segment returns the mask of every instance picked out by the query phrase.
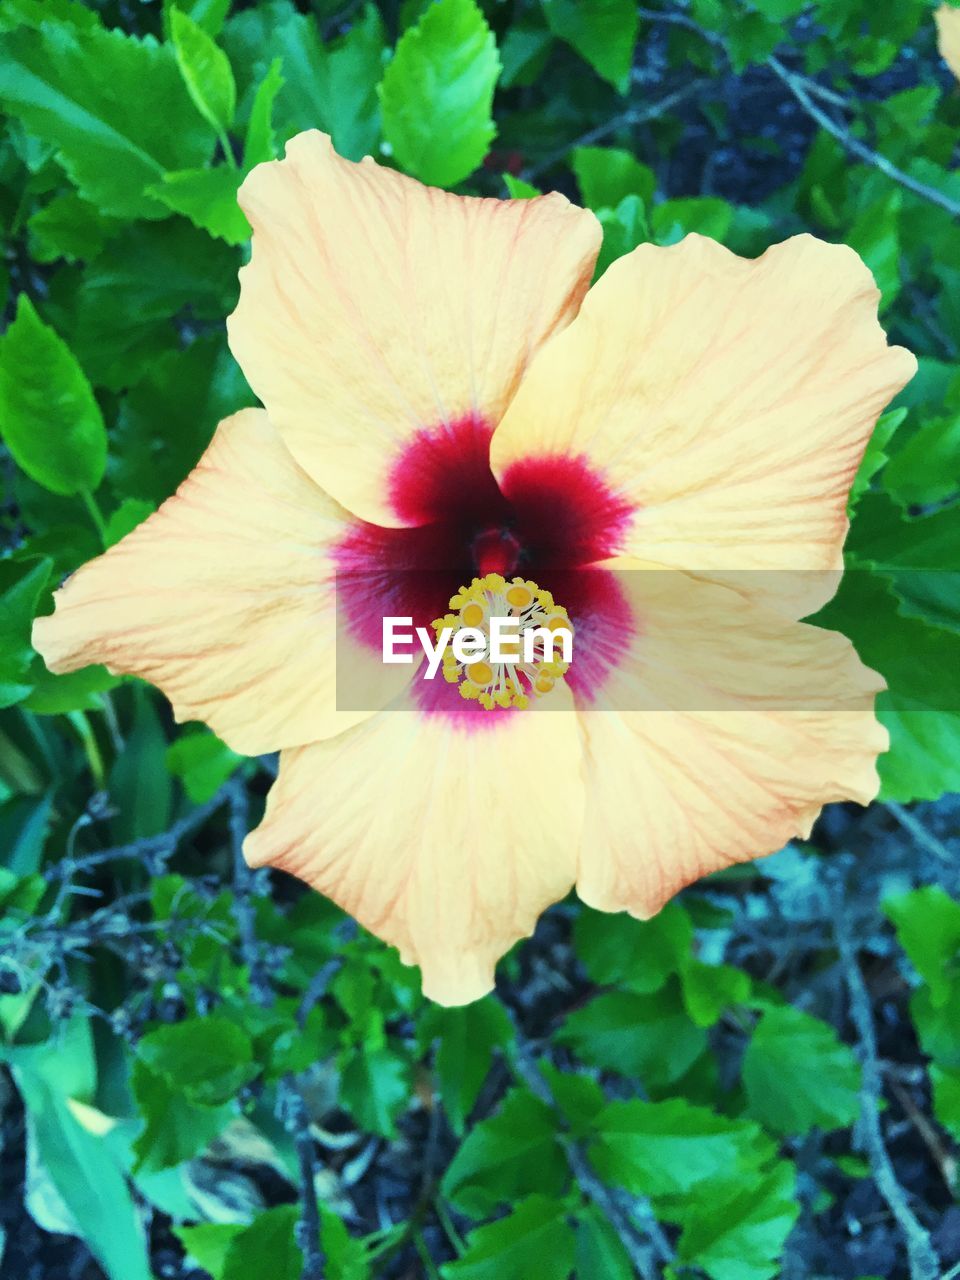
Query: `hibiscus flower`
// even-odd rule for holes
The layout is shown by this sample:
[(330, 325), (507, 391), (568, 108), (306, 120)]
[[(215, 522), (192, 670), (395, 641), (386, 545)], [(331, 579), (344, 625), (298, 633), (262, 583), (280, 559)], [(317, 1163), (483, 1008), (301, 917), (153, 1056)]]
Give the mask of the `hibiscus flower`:
[[(98, 662), (155, 683), (181, 720), (202, 719), (240, 753), (282, 752), (262, 823), (245, 841), (248, 861), (283, 868), (328, 895), (422, 970), (425, 994), (445, 1004), (472, 1001), (492, 988), (495, 963), (572, 884), (592, 907), (648, 918), (689, 881), (807, 833), (824, 802), (875, 796), (877, 756), (887, 743), (872, 706), (881, 683), (843, 637), (799, 622), (833, 595), (841, 568), (848, 491), (878, 413), (916, 369), (912, 355), (885, 343), (872, 276), (852, 250), (799, 235), (750, 262), (695, 234), (670, 247), (644, 245), (612, 265), (587, 293), (602, 233), (595, 217), (556, 194), (520, 202), (462, 197), (431, 189), (374, 163), (341, 160), (325, 136), (311, 131), (289, 142), (285, 159), (255, 168), (240, 191), (254, 243), (228, 333), (233, 351), (264, 407), (225, 420), (194, 471), (152, 518), (68, 580), (34, 638), (52, 671)], [(512, 591), (515, 614), (570, 618), (575, 639), (572, 661), (525, 673), (447, 663), (440, 677), (381, 661), (382, 617), (483, 622), (492, 598)]]

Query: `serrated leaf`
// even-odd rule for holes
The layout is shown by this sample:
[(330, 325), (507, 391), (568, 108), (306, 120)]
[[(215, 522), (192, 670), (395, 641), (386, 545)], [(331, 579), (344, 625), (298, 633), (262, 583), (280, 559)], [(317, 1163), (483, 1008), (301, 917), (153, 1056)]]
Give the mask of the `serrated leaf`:
[(477, 1228), (469, 1236), (465, 1253), (456, 1262), (445, 1264), (441, 1269), (442, 1280), (529, 1280), (533, 1275), (539, 1280), (567, 1280), (574, 1263), (575, 1238), (562, 1205), (535, 1194), (518, 1203), (511, 1214), (497, 1222)]
[(434, 186), (453, 186), (465, 178), (483, 161), (495, 133), (492, 112), (493, 93), (501, 67), (494, 37), (475, 0), (437, 0), (422, 16), (417, 24), (403, 33), (379, 88), (384, 134), (399, 165), (410, 174)]
[(189, 94), (198, 111), (222, 137), (232, 125), (236, 106), (236, 87), (229, 59), (206, 31), (179, 8), (173, 8), (169, 13), (170, 32), (178, 67)]
[(172, 1025), (159, 1027), (145, 1035), (137, 1046), (138, 1057), (150, 1071), (162, 1077), (194, 1104), (213, 1107), (221, 1105), (233, 1097), (238, 1089), (257, 1072), (249, 1036), (236, 1022), (223, 1015), (212, 1015), (204, 1017), (193, 1017)]
[(632, 0), (542, 0), (548, 23), (554, 34), (568, 43), (606, 80), (621, 93), (626, 93), (630, 82), (630, 75), (639, 26), (637, 7)]
[(889, 462), (887, 447), (898, 429), (907, 416), (908, 410), (903, 407), (885, 412), (879, 419), (870, 438), (851, 488), (848, 507), (853, 511), (861, 496), (869, 489), (872, 478)]
[(716, 1187), (708, 1194), (692, 1197), (678, 1246), (678, 1260), (702, 1268), (712, 1280), (769, 1280), (780, 1273), (779, 1261), (786, 1241), (799, 1215), (800, 1206), (795, 1196), (796, 1171), (790, 1163), (780, 1161), (773, 1171), (762, 1177), (729, 1180), (726, 1196)]
[(213, 135), (196, 111), (183, 85), (172, 49), (148, 37), (140, 39), (95, 27), (85, 31), (50, 23), (37, 32), (22, 27), (0, 38), (0, 101), (33, 134), (51, 145), (80, 194), (103, 213), (132, 218), (159, 218), (167, 215), (165, 207), (143, 192), (145, 187), (159, 180), (166, 171), (205, 164), (213, 149)]
[(448, 1167), (442, 1183), (443, 1194), (459, 1209), (473, 1217), (482, 1217), (532, 1190), (548, 1195), (561, 1194), (569, 1176), (562, 1150), (559, 1144), (557, 1118), (549, 1107), (524, 1088), (508, 1091), (497, 1114), (474, 1125)]
[(0, 434), (17, 464), (34, 480), (56, 494), (69, 495), (95, 490), (103, 477), (107, 453), (107, 437), (102, 414), (91, 387), (77, 359), (60, 336), (41, 320), (27, 294), (20, 294), (15, 320), (0, 340)]
[(385, 1047), (351, 1050), (341, 1075), (341, 1102), (365, 1131), (389, 1137), (394, 1136), (396, 1119), (409, 1098), (410, 1090), (409, 1068), (405, 1059), (389, 1048)]
[(638, 1195), (684, 1196), (708, 1180), (728, 1176), (733, 1169), (745, 1174), (761, 1165), (773, 1153), (773, 1147), (755, 1124), (745, 1120), (733, 1120), (678, 1098), (663, 1102), (629, 1101), (611, 1103), (595, 1118), (595, 1139), (588, 1151), (591, 1162), (601, 1177)]
[(840, 1042), (832, 1026), (790, 1006), (766, 1009), (753, 1033), (744, 1056), (742, 1074), (751, 1113), (773, 1132), (789, 1135), (803, 1135), (816, 1126), (827, 1131), (854, 1123), (859, 1114), (860, 1069), (852, 1050)]
[(568, 1017), (557, 1035), (557, 1041), (570, 1047), (581, 1060), (600, 1069), (616, 1071), (625, 1076), (640, 1079), (647, 1088), (662, 1088), (681, 1078), (706, 1047), (706, 1033), (691, 1022), (681, 1001), (676, 982), (656, 994), (644, 995), (618, 991), (598, 996)]
[(195, 226), (231, 245), (238, 245), (249, 239), (251, 233), (249, 224), (237, 201), (237, 192), (243, 177), (241, 170), (225, 165), (209, 168), (172, 171), (164, 175), (161, 182), (148, 187), (148, 192), (175, 212), (187, 217)]

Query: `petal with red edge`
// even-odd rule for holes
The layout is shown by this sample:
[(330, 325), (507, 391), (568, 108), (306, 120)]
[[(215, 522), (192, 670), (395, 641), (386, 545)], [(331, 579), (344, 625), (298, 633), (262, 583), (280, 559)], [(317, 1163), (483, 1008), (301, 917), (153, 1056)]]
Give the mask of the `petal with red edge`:
[(877, 320), (878, 291), (867, 268), (851, 249), (799, 235), (750, 262), (701, 236), (692, 235), (673, 247), (644, 245), (612, 265), (588, 295), (576, 320), (541, 351), (492, 439), (491, 462), (508, 499), (514, 480), (533, 456), (584, 457), (611, 489), (634, 509), (618, 550), (639, 560), (694, 572), (764, 570), (762, 595), (797, 618), (808, 615), (836, 590), (849, 489), (879, 412), (914, 373), (917, 361), (906, 350), (888, 345)]
[[(101, 662), (114, 672), (139, 676), (158, 686), (172, 702), (178, 720), (204, 720), (237, 752), (256, 754), (338, 733), (369, 714), (336, 711), (336, 649), (335, 570), (328, 553), (350, 524), (350, 517), (297, 466), (262, 410), (246, 410), (224, 421), (194, 471), (154, 515), (104, 554), (78, 570), (55, 595), (56, 612), (35, 622), (34, 643), (52, 671), (65, 672)], [(376, 654), (369, 657), (369, 707), (383, 706), (409, 676), (410, 667), (384, 667)]]
[(357, 165), (336, 155), (327, 136), (313, 130), (289, 141), (284, 160), (257, 166), (245, 180), (239, 198), (253, 228), (252, 260), (241, 272), (241, 299), (228, 325), (232, 350), (300, 465), (343, 504), (364, 519), (391, 526), (412, 523), (390, 503), (390, 476), (410, 439), (473, 415), (492, 425), (499, 420), (537, 347), (573, 317), (589, 284), (601, 236), (595, 217), (556, 194), (529, 200), (501, 200), (458, 196), (428, 187), (366, 159)]
[(495, 963), (518, 939), (531, 933), (541, 910), (567, 894), (573, 882), (582, 811), (581, 748), (575, 716), (559, 687), (550, 694), (550, 709), (484, 712), (462, 718), (407, 709), (388, 709), (337, 739), (282, 753), (279, 778), (271, 790), (263, 823), (245, 842), (245, 854), (252, 865), (270, 864), (297, 876), (338, 903), (372, 932), (399, 949), (403, 961), (421, 966), (424, 993), (444, 1005), (466, 1004), (493, 988)]

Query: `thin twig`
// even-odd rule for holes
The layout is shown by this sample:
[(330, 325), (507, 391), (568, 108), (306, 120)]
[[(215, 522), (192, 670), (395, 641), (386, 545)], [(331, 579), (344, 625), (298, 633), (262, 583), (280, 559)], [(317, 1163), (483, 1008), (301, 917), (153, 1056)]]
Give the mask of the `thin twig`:
[(929, 853), (952, 866), (956, 860), (949, 850), (937, 837), (932, 835), (916, 817), (915, 815), (898, 803), (889, 801), (884, 805), (898, 823), (909, 833), (916, 843)]
[(834, 928), (849, 997), (851, 1015), (856, 1028), (862, 1055), (861, 1122), (874, 1181), (902, 1233), (906, 1244), (912, 1280), (938, 1280), (940, 1272), (938, 1260), (929, 1235), (913, 1212), (899, 1183), (882, 1135), (879, 1108), (882, 1091), (882, 1077), (869, 995), (858, 962), (846, 915), (846, 899), (844, 893), (829, 893), (828, 898), (834, 921)]
[(921, 182), (899, 168), (886, 158), (851, 134), (847, 128), (836, 121), (812, 100), (808, 86), (802, 78), (787, 69), (774, 55), (767, 57), (767, 64), (783, 83), (806, 113), (821, 127), (829, 133), (852, 155), (882, 172), (889, 178), (914, 194), (941, 208), (955, 217), (960, 217), (960, 205), (933, 187)]
[(254, 889), (254, 875), (243, 855), (242, 847), (249, 823), (249, 806), (245, 784), (242, 778), (236, 778), (229, 784), (230, 830), (233, 859), (233, 880), (241, 954), (250, 974), (250, 992), (255, 1003), (264, 1008), (273, 1004), (273, 992), (263, 957), (263, 948), (256, 934), (256, 914), (253, 901)]
[(300, 1280), (324, 1280), (324, 1259), (320, 1239), (320, 1220), (316, 1188), (316, 1163), (315, 1148), (306, 1106), (296, 1080), (292, 1075), (284, 1078), (284, 1116), (287, 1129), (293, 1138), (299, 1169), (299, 1190), (300, 1216), (296, 1230), (296, 1239), (305, 1260)]
[(529, 167), (524, 171), (523, 176), (526, 180), (532, 181), (563, 160), (574, 148), (596, 144), (621, 128), (633, 127), (654, 119), (698, 93), (707, 82), (703, 79), (697, 79), (685, 85), (646, 107), (632, 108), (614, 117), (553, 152), (537, 164)]
[(115, 846), (76, 857), (68, 856), (48, 870), (48, 878), (69, 878), (78, 873), (90, 870), (107, 862), (129, 858), (141, 859), (170, 856), (181, 841), (200, 827), (208, 818), (228, 801), (231, 783), (227, 783), (208, 801), (194, 809), (174, 824), (166, 831), (155, 836), (142, 838), (123, 845)]

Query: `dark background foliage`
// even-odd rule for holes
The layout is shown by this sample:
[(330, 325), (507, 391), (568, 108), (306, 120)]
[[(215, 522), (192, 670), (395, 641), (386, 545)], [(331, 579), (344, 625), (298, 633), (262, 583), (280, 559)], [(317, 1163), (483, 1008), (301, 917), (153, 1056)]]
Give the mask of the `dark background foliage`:
[[(956, 586), (960, 460), (960, 97), (939, 53), (927, 0), (691, 0), (638, 9), (630, 0), (408, 0), (375, 4), (278, 0), (5, 0), (0, 12), (0, 214), (5, 335), (0, 340), (0, 942), (0, 1271), (11, 1280), (412, 1280), (566, 1280), (932, 1277), (960, 1275), (956, 1148), (960, 1138), (960, 802), (960, 608)], [(693, 887), (648, 925), (560, 903), (500, 968), (497, 995), (459, 1010), (424, 1003), (414, 973), (325, 901), (280, 874), (247, 871), (238, 851), (276, 772), (274, 759), (241, 760), (198, 725), (177, 728), (156, 692), (98, 669), (52, 678), (29, 646), (30, 625), (60, 578), (140, 522), (186, 475), (224, 414), (253, 401), (223, 339), (249, 231), (234, 199), (241, 175), (306, 127), (324, 128), (347, 157), (371, 153), (431, 183), (498, 196), (556, 189), (595, 209), (605, 228), (602, 266), (646, 239), (665, 245), (698, 230), (748, 255), (803, 229), (856, 247), (878, 278), (885, 327), (920, 356), (920, 373), (880, 422), (854, 490), (846, 585), (822, 621), (846, 632), (890, 684), (879, 710), (892, 735), (880, 802), (828, 810), (809, 841)]]

